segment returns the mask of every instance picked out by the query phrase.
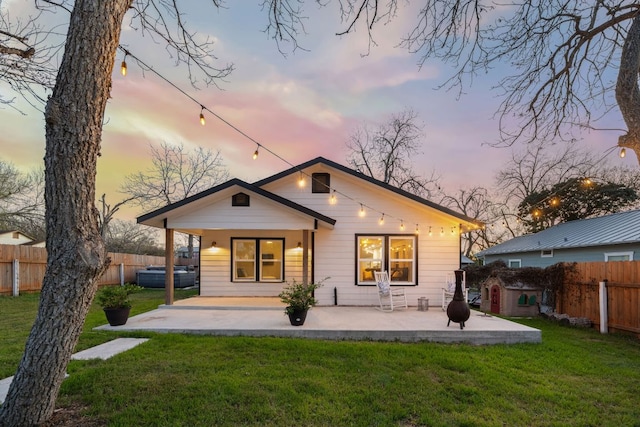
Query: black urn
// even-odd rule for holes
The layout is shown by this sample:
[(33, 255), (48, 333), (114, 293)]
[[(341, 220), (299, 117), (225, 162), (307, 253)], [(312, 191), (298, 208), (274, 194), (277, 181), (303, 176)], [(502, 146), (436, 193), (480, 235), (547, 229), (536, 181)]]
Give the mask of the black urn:
[(451, 321), (455, 322), (460, 324), (460, 329), (464, 328), (466, 322), (470, 316), (470, 309), (462, 291), (463, 270), (455, 270), (455, 290), (453, 298), (447, 307), (447, 315), (449, 319), (447, 326), (449, 326)]

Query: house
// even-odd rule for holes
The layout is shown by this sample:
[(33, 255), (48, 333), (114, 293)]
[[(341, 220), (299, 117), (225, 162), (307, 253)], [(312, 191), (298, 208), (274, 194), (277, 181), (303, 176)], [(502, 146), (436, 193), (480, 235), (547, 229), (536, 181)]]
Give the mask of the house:
[(0, 244), (11, 245), (19, 245), (26, 244), (34, 242), (34, 239), (27, 235), (17, 230), (0, 230)]
[(534, 234), (520, 236), (477, 253), (477, 257), (483, 260), (485, 265), (498, 260), (502, 260), (510, 267), (546, 267), (561, 262), (619, 261), (640, 259), (640, 209), (593, 218), (573, 221), (559, 224)]
[(433, 306), (439, 304), (447, 274), (460, 268), (461, 250), (460, 234), (481, 226), (480, 222), (367, 176), (332, 161), (320, 157), (251, 184), (238, 179), (233, 179), (203, 192), (139, 217), (138, 223), (165, 229), (170, 242), (174, 230), (200, 236), (200, 296), (278, 296), (285, 282), (300, 281), (325, 282), (314, 294), (320, 305), (378, 305), (378, 294), (373, 272), (383, 270), (390, 271), (392, 286), (403, 286), (410, 301), (416, 306), (418, 297), (430, 298)]

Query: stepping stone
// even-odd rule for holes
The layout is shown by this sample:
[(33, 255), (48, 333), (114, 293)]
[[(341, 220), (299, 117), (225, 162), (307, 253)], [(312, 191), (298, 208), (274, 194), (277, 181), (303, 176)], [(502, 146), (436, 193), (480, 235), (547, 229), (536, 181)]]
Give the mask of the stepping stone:
[[(145, 338), (118, 338), (113, 340), (74, 354), (71, 358), (73, 360), (81, 360), (100, 359), (105, 360), (115, 355), (133, 348), (138, 345), (149, 340)], [(4, 401), (8, 392), (13, 376), (0, 380), (0, 404)]]

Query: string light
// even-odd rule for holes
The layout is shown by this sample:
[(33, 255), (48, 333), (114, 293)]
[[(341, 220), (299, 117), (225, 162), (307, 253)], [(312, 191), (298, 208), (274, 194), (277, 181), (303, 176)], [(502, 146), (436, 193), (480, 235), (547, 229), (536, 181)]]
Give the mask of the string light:
[[(256, 144), (256, 148), (253, 154), (253, 159), (256, 160), (259, 155), (260, 148), (263, 148), (275, 157), (281, 160), (296, 169), (298, 168), (289, 162), (284, 158), (263, 145), (259, 142), (225, 119), (199, 102), (186, 92), (131, 53), (119, 44), (118, 48), (124, 52), (124, 58), (121, 65), (121, 72), (124, 77), (127, 73), (127, 66), (126, 62), (127, 56), (131, 55), (137, 63), (147, 71), (152, 73), (183, 94), (183, 95), (199, 105), (201, 109), (199, 116), (199, 120), (202, 126), (206, 126), (206, 121), (204, 113), (205, 110), (244, 137)], [(358, 215), (362, 217), (366, 216), (366, 210), (364, 204), (347, 195), (340, 193), (348, 199), (360, 204), (360, 209)], [(312, 176), (299, 169), (300, 175), (298, 181), (298, 186), (302, 188), (306, 186), (305, 176)], [(337, 203), (337, 199), (336, 195), (338, 191), (332, 188), (332, 193), (330, 197), (330, 203), (333, 204)], [(383, 225), (386, 214), (382, 213), (378, 224)], [(404, 222), (401, 218), (400, 230), (405, 230)], [(419, 224), (416, 223), (415, 233), (419, 235)], [(429, 226), (429, 233), (431, 236), (431, 226)], [(375, 212), (377, 210), (371, 209)], [(367, 205), (367, 209), (370, 209)]]
[(626, 150), (623, 146), (623, 149), (622, 147), (619, 154), (620, 158), (624, 158), (626, 155)]
[(204, 106), (201, 105), (201, 111), (199, 116), (200, 124), (203, 126), (205, 126), (206, 123), (205, 118), (203, 113), (204, 111)]
[(432, 228), (433, 227), (429, 226), (428, 235), (431, 236), (432, 236)]
[(334, 188), (330, 197), (329, 202), (331, 205), (335, 205), (337, 203), (336, 192)]
[(121, 64), (121, 72), (122, 76), (126, 76), (127, 72), (127, 68), (126, 59), (128, 53), (125, 49), (125, 56)]
[(441, 227), (440, 235), (442, 235), (440, 236), (444, 235), (444, 227)]

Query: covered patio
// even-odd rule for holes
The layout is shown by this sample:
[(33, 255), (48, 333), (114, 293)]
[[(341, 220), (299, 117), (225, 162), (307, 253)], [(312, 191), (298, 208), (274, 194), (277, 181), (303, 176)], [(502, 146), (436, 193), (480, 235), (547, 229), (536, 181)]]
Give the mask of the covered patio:
[(177, 301), (170, 305), (161, 305), (158, 309), (131, 317), (125, 325), (112, 327), (108, 325), (100, 326), (97, 330), (198, 334), (220, 336), (242, 336), (261, 337), (266, 336), (340, 340), (358, 340), (420, 342), (465, 343), (477, 345), (496, 344), (541, 343), (541, 331), (527, 326), (472, 310), (471, 315), (462, 331), (457, 323), (447, 326), (448, 317), (440, 307), (431, 307), (426, 311), (418, 311), (417, 307), (385, 313), (373, 307), (316, 306), (309, 311), (305, 324), (301, 326), (291, 326), (279, 298), (265, 298), (195, 297)]

